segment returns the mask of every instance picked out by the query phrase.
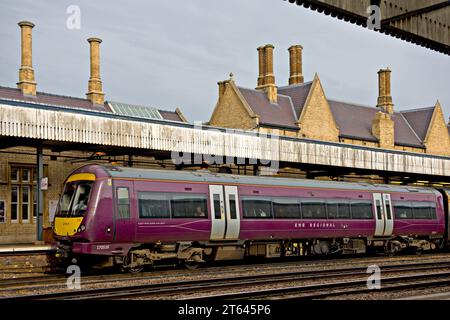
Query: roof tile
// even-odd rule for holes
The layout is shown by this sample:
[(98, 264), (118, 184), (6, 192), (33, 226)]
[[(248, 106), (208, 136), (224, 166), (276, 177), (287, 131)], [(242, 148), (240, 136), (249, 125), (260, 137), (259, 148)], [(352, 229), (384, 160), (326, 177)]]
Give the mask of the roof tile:
[[(340, 136), (350, 138), (354, 138), (363, 140), (377, 142), (377, 138), (372, 135), (372, 122), (376, 114), (380, 109), (374, 107), (362, 106), (354, 104), (330, 100), (329, 101), (330, 107), (340, 130)], [(394, 139), (396, 145), (423, 147), (422, 141), (418, 137), (401, 113), (395, 112), (392, 116), (394, 123)]]
[(261, 91), (239, 87), (237, 87), (250, 107), (256, 115), (257, 114), (260, 118), (260, 124), (265, 125), (276, 126), (286, 128), (298, 129), (296, 122), (297, 120), (290, 97), (278, 94), (277, 104), (271, 104), (265, 93)]
[[(100, 105), (93, 105), (90, 100), (81, 98), (58, 95), (40, 92), (37, 92), (36, 97), (23, 95), (20, 89), (0, 86), (0, 99), (30, 102), (49, 105), (54, 105), (60, 107), (65, 107), (73, 109), (84, 109), (92, 111), (96, 111), (113, 113), (107, 102), (102, 106)], [(166, 120), (184, 122), (176, 112), (162, 110), (158, 110), (162, 117)]]
[(299, 118), (304, 106), (312, 85), (312, 82), (308, 82), (301, 84), (297, 85), (293, 85), (279, 88), (278, 90), (279, 94), (287, 95), (287, 96), (291, 97), (296, 114), (297, 120)]
[(422, 141), (424, 141), (429, 127), (432, 116), (434, 111), (434, 107), (428, 107), (430, 108), (425, 108), (406, 111), (401, 112), (411, 126), (417, 134)]
[(106, 103), (103, 105), (93, 105), (90, 100), (81, 98), (71, 97), (40, 92), (37, 92), (36, 97), (32, 96), (24, 96), (21, 91), (22, 90), (16, 88), (0, 87), (0, 98), (19, 101), (39, 103), (42, 104), (55, 105), (64, 107), (84, 109), (96, 111), (112, 112), (109, 108)]
[(176, 112), (172, 111), (159, 110), (159, 112), (163, 118), (163, 119), (167, 120), (172, 121), (184, 122)]

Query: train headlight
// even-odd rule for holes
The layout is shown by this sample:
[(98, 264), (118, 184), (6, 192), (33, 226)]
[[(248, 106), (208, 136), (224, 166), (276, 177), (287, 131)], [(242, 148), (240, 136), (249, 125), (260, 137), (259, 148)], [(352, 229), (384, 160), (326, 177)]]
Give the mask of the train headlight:
[(77, 232), (79, 233), (85, 231), (86, 228), (85, 225), (81, 225), (78, 229)]

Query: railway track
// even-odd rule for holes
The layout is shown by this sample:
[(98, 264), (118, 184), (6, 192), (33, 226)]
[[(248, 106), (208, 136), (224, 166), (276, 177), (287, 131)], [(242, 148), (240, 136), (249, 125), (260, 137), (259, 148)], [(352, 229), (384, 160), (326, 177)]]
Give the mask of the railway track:
[[(321, 268), (333, 267), (340, 264), (348, 264), (350, 260), (345, 259), (310, 260), (302, 261), (263, 263), (243, 264), (228, 266), (216, 266), (194, 270), (182, 270), (182, 275), (189, 276), (223, 274), (221, 275), (240, 273), (244, 271), (248, 273), (252, 271), (263, 272), (268, 272), (275, 270), (280, 272), (294, 268), (306, 268), (317, 267), (317, 262), (321, 261)], [(93, 284), (140, 280), (155, 280), (160, 279), (169, 280), (181, 276), (180, 271), (176, 269), (164, 270), (157, 273), (150, 271), (133, 275), (129, 274), (125, 274), (93, 273), (83, 274), (83, 283)], [(54, 275), (52, 274), (46, 274), (48, 275), (20, 277), (0, 280), (0, 292), (19, 287), (38, 290), (39, 286), (48, 285), (59, 286), (64, 285), (67, 277), (63, 274)], [(353, 263), (362, 264), (362, 263), (373, 264), (382, 262), (386, 262), (386, 257), (381, 257), (377, 258), (362, 258), (352, 259)], [(436, 260), (443, 260), (438, 262), (446, 262), (441, 258), (449, 256), (439, 255), (420, 256), (421, 264), (429, 263), (434, 264)], [(0, 272), (23, 274), (29, 274), (30, 270), (21, 271), (16, 268), (12, 268), (9, 270), (0, 270)], [(391, 257), (392, 262), (411, 261), (411, 257)], [(33, 267), (37, 270), (42, 267)]]
[(22, 266), (20, 267), (2, 267), (0, 270), (0, 274), (17, 274), (36, 273), (43, 273), (46, 271), (46, 267), (38, 266), (32, 266), (28, 267), (26, 266)]
[(4, 251), (0, 252), (0, 258), (3, 257), (23, 256), (28, 256), (45, 255), (49, 253), (51, 251), (47, 249), (43, 249), (41, 250), (30, 250), (10, 251)]
[[(325, 298), (331, 295), (342, 294), (344, 289), (346, 293), (363, 293), (366, 288), (367, 267), (352, 267), (329, 270), (297, 271), (291, 272), (261, 274), (205, 279), (174, 281), (169, 281), (158, 283), (101, 288), (38, 294), (13, 296), (3, 299), (26, 300), (31, 299), (36, 300), (69, 299), (80, 300), (93, 299), (166, 298), (174, 298), (181, 297), (189, 299), (243, 299), (287, 297), (294, 295), (307, 299)], [(405, 276), (395, 276), (382, 279), (383, 289), (387, 290), (389, 284), (395, 285), (398, 281), (427, 281), (434, 280), (434, 284), (446, 282), (450, 285), (450, 261), (441, 261), (439, 262), (413, 263), (400, 265), (391, 265), (381, 266), (383, 277), (387, 274), (412, 273), (422, 272), (424, 273)], [(325, 280), (332, 282), (318, 284), (313, 282), (319, 278), (321, 282)], [(357, 276), (365, 277), (363, 280), (347, 280)], [(311, 283), (298, 285), (299, 281)], [(235, 290), (229, 293), (225, 290)], [(282, 285), (284, 287), (272, 287)], [(429, 273), (431, 269), (434, 273)]]
[(372, 293), (412, 290), (433, 287), (450, 286), (450, 272), (441, 272), (443, 273), (423, 274), (407, 276), (400, 276), (385, 278), (382, 279), (382, 286), (378, 289), (371, 289), (367, 288), (367, 280), (361, 280), (340, 282), (302, 286), (292, 286), (284, 288), (277, 288), (230, 293), (226, 293), (192, 298), (191, 300), (229, 299), (231, 300), (250, 299), (267, 299), (302, 300), (323, 299), (336, 297), (344, 295), (356, 295)]

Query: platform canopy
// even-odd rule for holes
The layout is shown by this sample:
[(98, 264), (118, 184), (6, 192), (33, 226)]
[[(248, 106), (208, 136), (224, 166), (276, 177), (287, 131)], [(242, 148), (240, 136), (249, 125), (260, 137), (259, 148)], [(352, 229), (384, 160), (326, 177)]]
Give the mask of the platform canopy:
[(375, 12), (368, 10), (371, 5), (375, 5), (380, 8), (381, 18), (381, 27), (378, 31), (431, 49), (445, 54), (450, 55), (450, 0), (388, 0), (386, 1), (376, 0), (284, 0), (282, 1), (288, 1), (349, 22), (367, 27), (368, 17)]
[(172, 151), (185, 153), (261, 160), (282, 163), (290, 165), (302, 164), (335, 168), (359, 169), (377, 172), (395, 172), (405, 174), (418, 174), (443, 178), (450, 177), (450, 158), (424, 154), (382, 149), (339, 143), (335, 143), (279, 136), (269, 136), (262, 134), (175, 122), (139, 118), (94, 111), (83, 111), (23, 102), (0, 100), (0, 149), (22, 145), (31, 145), (38, 143), (44, 147), (61, 151), (68, 150), (96, 150), (102, 147), (107, 150), (119, 150), (124, 153), (149, 152), (163, 153), (170, 158)]

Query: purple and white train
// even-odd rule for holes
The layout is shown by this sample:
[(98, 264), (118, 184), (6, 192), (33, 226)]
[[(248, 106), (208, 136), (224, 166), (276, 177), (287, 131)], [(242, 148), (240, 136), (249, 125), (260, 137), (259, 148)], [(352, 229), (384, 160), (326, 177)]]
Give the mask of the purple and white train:
[(205, 170), (195, 171), (170, 171), (127, 168), (98, 165), (86, 165), (76, 170), (67, 178), (54, 221), (54, 233), (58, 259), (71, 258), (100, 262), (106, 265), (117, 265), (132, 272), (140, 271), (145, 266), (174, 261), (183, 263), (190, 268), (209, 261), (242, 259), (253, 256), (276, 257), (339, 253), (348, 254), (377, 250), (391, 254), (405, 249), (417, 252), (442, 248), (448, 244), (449, 215), (448, 206), (450, 191), (416, 187), (362, 183), (329, 182), (312, 180), (215, 174)]

